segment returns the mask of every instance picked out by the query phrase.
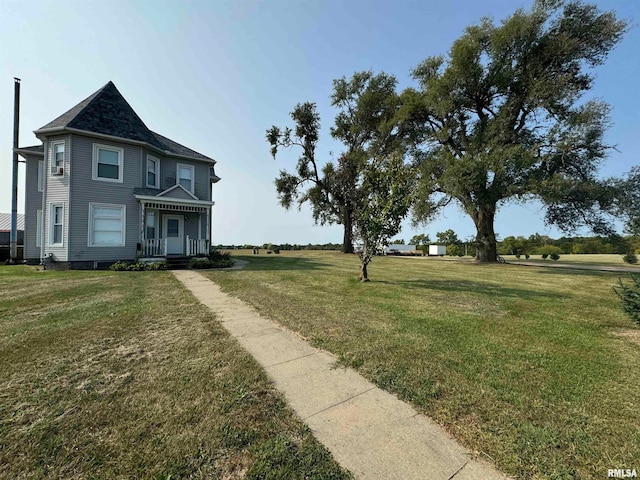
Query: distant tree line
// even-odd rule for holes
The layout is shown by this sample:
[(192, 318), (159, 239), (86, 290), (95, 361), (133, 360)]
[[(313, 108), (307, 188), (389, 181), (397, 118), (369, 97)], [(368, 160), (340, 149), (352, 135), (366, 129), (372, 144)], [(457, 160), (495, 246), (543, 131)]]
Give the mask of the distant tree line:
[[(596, 236), (588, 237), (574, 237), (564, 236), (557, 239), (536, 233), (527, 237), (523, 236), (508, 236), (499, 242), (497, 247), (499, 255), (537, 255), (550, 254), (554, 252), (561, 254), (625, 254), (631, 252), (640, 254), (640, 236), (624, 236), (614, 235), (607, 237)], [(452, 229), (436, 233), (436, 241), (432, 242), (428, 234), (416, 235), (410, 239), (408, 245), (415, 245), (426, 253), (429, 244), (447, 245), (447, 255), (454, 256), (476, 256), (476, 244), (475, 239), (461, 240)], [(260, 245), (245, 244), (233, 245), (225, 245), (219, 244), (215, 248), (221, 250), (255, 249), (289, 251), (317, 250), (322, 251), (342, 251), (342, 243), (306, 244), (293, 244), (287, 243), (281, 244), (265, 243)], [(394, 239), (390, 244), (405, 244), (404, 239)]]
[[(562, 237), (556, 240), (544, 235), (535, 234), (528, 237), (518, 236), (505, 237), (498, 245), (498, 252), (503, 255), (534, 255), (548, 253), (553, 253), (551, 250), (566, 254), (625, 254), (631, 252), (640, 253), (640, 237), (634, 236), (624, 236), (614, 235), (606, 237), (597, 236), (589, 237)], [(548, 247), (556, 247), (551, 249)]]

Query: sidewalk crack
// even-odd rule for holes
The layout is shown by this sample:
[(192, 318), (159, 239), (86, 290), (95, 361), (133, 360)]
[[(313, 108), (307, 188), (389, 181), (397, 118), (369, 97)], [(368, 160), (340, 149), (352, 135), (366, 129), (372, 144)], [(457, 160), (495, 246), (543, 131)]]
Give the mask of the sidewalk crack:
[(263, 367), (266, 368), (270, 368), (276, 366), (277, 366), (291, 362), (297, 360), (311, 356), (316, 354), (316, 352), (312, 352), (312, 353), (307, 354), (291, 359), (280, 362)]
[(370, 388), (357, 394), (350, 397), (342, 401), (336, 403), (318, 411), (302, 419), (304, 421), (314, 416), (333, 408), (337, 406), (347, 402), (359, 396), (369, 392), (377, 388), (377, 387), (374, 386)]
[(464, 464), (457, 469), (447, 480), (452, 480), (459, 472), (463, 470), (465, 466), (469, 463), (469, 461), (471, 460), (467, 459)]

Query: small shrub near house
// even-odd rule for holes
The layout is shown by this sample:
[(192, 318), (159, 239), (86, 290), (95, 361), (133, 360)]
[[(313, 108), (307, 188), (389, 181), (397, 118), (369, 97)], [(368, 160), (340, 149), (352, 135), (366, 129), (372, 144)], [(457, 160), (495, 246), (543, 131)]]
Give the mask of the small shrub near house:
[(129, 262), (122, 261), (112, 264), (109, 268), (113, 271), (142, 271), (163, 270), (167, 270), (167, 264), (165, 261), (149, 262), (135, 262), (133, 263)]
[(631, 280), (631, 284), (625, 284), (619, 277), (619, 286), (613, 288), (617, 295), (621, 298), (624, 310), (637, 325), (640, 326), (640, 276), (630, 274)]
[(208, 257), (195, 257), (189, 260), (189, 268), (194, 269), (224, 268), (233, 266), (233, 261), (229, 253), (222, 253), (216, 250), (212, 250)]
[(629, 252), (623, 256), (623, 261), (628, 264), (637, 264), (638, 262), (638, 257), (635, 253), (631, 252)]

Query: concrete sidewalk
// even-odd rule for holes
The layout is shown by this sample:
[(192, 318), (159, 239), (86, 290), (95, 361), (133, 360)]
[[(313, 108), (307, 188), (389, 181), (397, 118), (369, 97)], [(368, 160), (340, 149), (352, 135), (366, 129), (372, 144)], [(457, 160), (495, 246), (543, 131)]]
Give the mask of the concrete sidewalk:
[(312, 347), (298, 337), (261, 316), (247, 304), (222, 292), (217, 285), (196, 272), (186, 270), (173, 272), (198, 300), (212, 310), (223, 325), (264, 368), (292, 407), (341, 465), (351, 471), (357, 478), (374, 479), (490, 480), (507, 478), (485, 462), (475, 459), (440, 427), (427, 417), (418, 413), (409, 405), (375, 386), (351, 369), (335, 368), (335, 356)]

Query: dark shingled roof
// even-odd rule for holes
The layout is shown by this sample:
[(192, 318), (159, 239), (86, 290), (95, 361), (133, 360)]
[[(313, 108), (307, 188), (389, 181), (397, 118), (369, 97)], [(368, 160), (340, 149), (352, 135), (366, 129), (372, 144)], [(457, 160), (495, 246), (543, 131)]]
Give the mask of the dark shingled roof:
[(162, 190), (153, 188), (134, 188), (134, 194), (136, 195), (157, 196), (158, 194), (162, 192)]
[(31, 151), (31, 152), (43, 154), (44, 152), (44, 146), (45, 145), (41, 144), (40, 145), (25, 147), (20, 147), (19, 150), (27, 151)]
[(196, 152), (148, 129), (144, 123), (116, 88), (112, 81), (71, 109), (39, 129), (36, 133), (53, 128), (70, 128), (143, 142), (169, 153), (209, 161), (214, 160), (209, 157)]
[(154, 136), (157, 142), (163, 146), (163, 150), (165, 150), (175, 154), (180, 155), (207, 160), (211, 160), (210, 158), (197, 152), (155, 132), (151, 132)]

